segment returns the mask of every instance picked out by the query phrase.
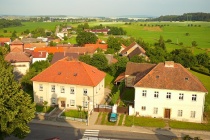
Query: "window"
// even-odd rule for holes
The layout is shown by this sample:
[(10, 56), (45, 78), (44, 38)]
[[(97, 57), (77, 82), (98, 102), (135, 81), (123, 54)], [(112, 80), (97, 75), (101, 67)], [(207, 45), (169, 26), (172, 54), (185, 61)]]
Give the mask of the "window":
[(40, 100), (41, 104), (43, 101), (43, 97), (41, 95)]
[(86, 108), (87, 108), (88, 104), (86, 101), (83, 101), (83, 107)]
[(192, 94), (192, 101), (196, 101), (197, 97), (197, 95), (196, 94)]
[(147, 91), (145, 90), (142, 91), (142, 96), (145, 97), (146, 97), (146, 95)]
[(54, 98), (52, 98), (52, 104), (56, 104), (56, 99)]
[(167, 92), (166, 98), (169, 99), (171, 99), (171, 93), (169, 92)]
[(61, 86), (61, 93), (65, 93), (65, 89), (64, 86)]
[(146, 110), (146, 106), (142, 106), (142, 109), (143, 111)]
[(70, 100), (70, 106), (75, 106), (75, 100)]
[(191, 118), (195, 118), (195, 114), (196, 112), (195, 111), (191, 111), (191, 115), (190, 116)]
[(86, 96), (87, 96), (87, 89), (83, 89), (83, 95)]
[(43, 85), (41, 84), (39, 84), (39, 91), (43, 91)]
[(184, 94), (183, 93), (179, 93), (179, 100), (183, 100), (184, 98)]
[(154, 92), (154, 97), (157, 98), (159, 97), (159, 92), (157, 91)]
[(153, 114), (158, 114), (158, 108), (155, 107), (153, 111)]
[(182, 112), (182, 110), (178, 110), (178, 117), (182, 117), (183, 110)]
[(70, 87), (70, 94), (74, 94), (74, 87)]
[(55, 85), (51, 85), (51, 92), (55, 92)]

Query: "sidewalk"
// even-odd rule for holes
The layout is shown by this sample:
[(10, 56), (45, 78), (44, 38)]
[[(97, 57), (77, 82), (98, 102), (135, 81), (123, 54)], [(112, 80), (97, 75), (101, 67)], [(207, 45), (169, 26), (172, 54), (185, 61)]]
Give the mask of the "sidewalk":
[(120, 126), (115, 126), (99, 125), (95, 125), (95, 121), (97, 120), (98, 112), (93, 112), (90, 118), (89, 119), (89, 125), (88, 127), (86, 123), (73, 121), (68, 120), (65, 122), (54, 121), (40, 120), (34, 119), (30, 122), (33, 123), (44, 124), (48, 125), (59, 126), (68, 127), (72, 127), (80, 129), (87, 129), (102, 130), (121, 131), (141, 133), (152, 134), (156, 134), (170, 136), (174, 136), (180, 138), (180, 137), (184, 137), (185, 135), (189, 135), (192, 137), (199, 137), (203, 139), (204, 140), (209, 140), (210, 138), (210, 132), (206, 131), (202, 131), (186, 130), (173, 129), (169, 130), (167, 129), (153, 128), (149, 128), (137, 126), (132, 127)]

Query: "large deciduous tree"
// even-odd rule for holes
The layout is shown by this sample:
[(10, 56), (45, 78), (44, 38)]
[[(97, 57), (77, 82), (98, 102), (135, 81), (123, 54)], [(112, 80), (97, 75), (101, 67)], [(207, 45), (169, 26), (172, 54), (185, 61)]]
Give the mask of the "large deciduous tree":
[(116, 52), (118, 52), (119, 51), (121, 47), (121, 43), (120, 43), (119, 39), (115, 38), (111, 36), (111, 38), (110, 36), (107, 40), (108, 48), (112, 49)]
[(0, 124), (0, 139), (4, 139), (4, 138), (12, 135), (19, 138), (24, 138), (30, 131), (29, 127), (27, 125), (34, 117), (35, 110), (35, 106), (32, 102), (30, 96), (21, 89), (21, 85), (16, 81), (14, 80), (13, 69), (8, 63), (4, 61), (3, 57), (0, 56), (0, 68), (1, 66), (0, 73)]
[(100, 53), (96, 53), (96, 55), (95, 53), (91, 59), (91, 65), (96, 67), (101, 70), (105, 70), (106, 69), (108, 65), (108, 61), (104, 54)]
[(185, 67), (192, 67), (196, 65), (197, 64), (197, 60), (196, 58), (190, 50), (183, 48), (185, 49), (177, 49), (173, 50), (170, 54), (171, 54), (171, 60), (173, 60), (173, 61), (181, 64)]
[(82, 32), (78, 33), (78, 34), (76, 38), (76, 40), (78, 44), (79, 45), (83, 46), (85, 44), (95, 44), (98, 38), (97, 38), (95, 34), (88, 32)]

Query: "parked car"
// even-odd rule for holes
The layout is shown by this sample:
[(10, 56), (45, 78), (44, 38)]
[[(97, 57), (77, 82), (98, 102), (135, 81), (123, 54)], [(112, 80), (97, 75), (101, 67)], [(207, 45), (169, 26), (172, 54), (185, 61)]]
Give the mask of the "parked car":
[(52, 137), (54, 138), (45, 139), (48, 140), (60, 140), (60, 138), (56, 137)]
[(112, 122), (116, 122), (118, 117), (118, 114), (116, 113), (111, 113), (109, 121)]

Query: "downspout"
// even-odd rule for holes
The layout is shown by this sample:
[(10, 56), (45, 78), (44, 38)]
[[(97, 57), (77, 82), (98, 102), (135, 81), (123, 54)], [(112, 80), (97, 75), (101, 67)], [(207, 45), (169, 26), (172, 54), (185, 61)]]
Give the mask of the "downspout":
[(93, 88), (93, 111), (94, 109), (94, 86)]

